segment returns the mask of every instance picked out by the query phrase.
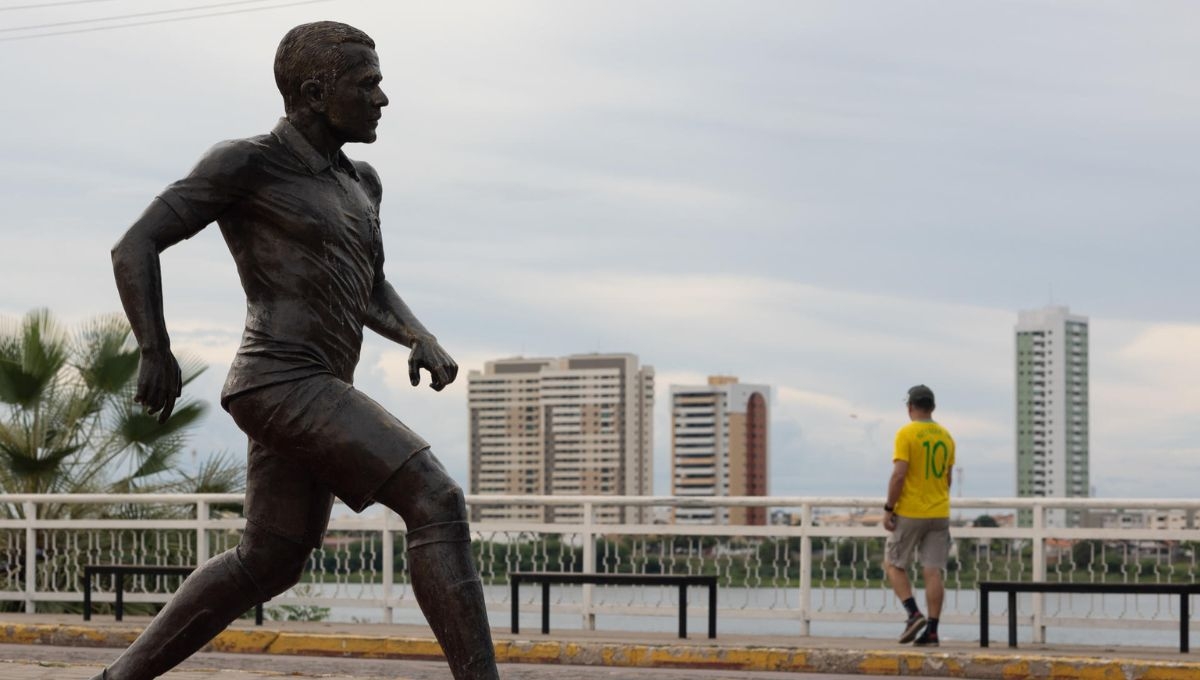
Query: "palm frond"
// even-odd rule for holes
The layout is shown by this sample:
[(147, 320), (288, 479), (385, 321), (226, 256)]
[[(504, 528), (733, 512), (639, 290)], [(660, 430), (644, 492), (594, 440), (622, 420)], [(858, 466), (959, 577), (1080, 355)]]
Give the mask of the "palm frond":
[(4, 336), (0, 344), (0, 401), (27, 409), (33, 407), (57, 378), (69, 355), (69, 348), (66, 337), (48, 311), (43, 309), (31, 311), (17, 324), (8, 319), (0, 324), (0, 335)]
[(177, 404), (172, 414), (165, 423), (159, 423), (156, 415), (145, 414), (138, 406), (131, 403), (122, 407), (115, 430), (127, 445), (152, 446), (156, 441), (179, 433), (195, 423), (203, 416), (208, 408), (203, 402), (186, 401)]
[(186, 352), (180, 352), (176, 354), (176, 358), (181, 370), (182, 384), (185, 387), (201, 375), (207, 368), (203, 361), (193, 355)]
[(245, 491), (245, 466), (241, 459), (226, 451), (210, 455), (201, 462), (195, 473), (183, 475), (171, 488), (174, 493), (233, 493)]
[(135, 482), (146, 480), (176, 468), (177, 459), (183, 449), (184, 437), (179, 435), (158, 439), (153, 446), (138, 448), (134, 456), (135, 467), (128, 477)]
[(85, 385), (90, 389), (109, 395), (120, 394), (134, 379), (138, 370), (139, 353), (131, 338), (132, 334), (129, 325), (123, 318), (110, 315), (94, 319), (86, 323), (75, 338), (76, 367)]

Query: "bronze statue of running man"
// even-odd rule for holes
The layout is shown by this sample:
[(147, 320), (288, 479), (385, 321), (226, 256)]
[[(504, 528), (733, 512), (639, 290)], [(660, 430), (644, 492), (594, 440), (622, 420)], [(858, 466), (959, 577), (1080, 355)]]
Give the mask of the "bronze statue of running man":
[(249, 438), (245, 508), (247, 524), (238, 546), (200, 565), (132, 645), (97, 680), (147, 680), (158, 677), (198, 650), (242, 613), (295, 585), (313, 549), (321, 545), (335, 495), (357, 512), (377, 501), (400, 514), (407, 526), (408, 561), (413, 589), (457, 680), (498, 679), (481, 583), (472, 561), (464, 495), (419, 435), (353, 386), (353, 373), (359, 360), (364, 327), (411, 349), (408, 372), (415, 387), (424, 368), (435, 391), (455, 381), (458, 366), (386, 280), (379, 213), (382, 188), (379, 176), (368, 163), (350, 160), (341, 149), (347, 142), (374, 143), (382, 109), (388, 104), (374, 42), (362, 31), (338, 22), (318, 22), (295, 27), (281, 40), (275, 59), (275, 76), (286, 114), (269, 134), (219, 143), (206, 153), (189, 175), (165, 188), (112, 249), (113, 265), (122, 303), (141, 350), (136, 400), (165, 422), (181, 392), (181, 379), (164, 320), (159, 253), (216, 222), (236, 263), (247, 304), (245, 331), (221, 395), (221, 403)]

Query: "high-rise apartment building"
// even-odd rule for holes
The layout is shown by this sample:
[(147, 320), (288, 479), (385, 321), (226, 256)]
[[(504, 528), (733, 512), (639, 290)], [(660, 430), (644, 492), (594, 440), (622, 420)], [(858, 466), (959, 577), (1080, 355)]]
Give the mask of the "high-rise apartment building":
[[(1021, 497), (1086, 497), (1090, 495), (1089, 452), (1088, 319), (1071, 313), (1066, 306), (1051, 306), (1045, 308), (1020, 312), (1016, 329), (1016, 401), (1017, 495)], [(1058, 509), (1047, 512), (1046, 521), (1049, 526), (1080, 526), (1080, 512)], [(1021, 522), (1027, 526), (1030, 516), (1027, 511), (1021, 514)]]
[[(769, 387), (761, 385), (740, 384), (735, 376), (712, 376), (704, 386), (671, 386), (672, 439), (672, 494), (678, 496), (767, 496), (768, 415)], [(767, 523), (767, 508), (677, 508), (674, 513), (675, 523), (763, 525)]]
[[(470, 371), (468, 382), (470, 430), (469, 491), (474, 494), (551, 495), (651, 495), (652, 477), (654, 372), (651, 366), (640, 366), (635, 354), (588, 354), (554, 358), (516, 358), (487, 362), (483, 371)], [(580, 506), (545, 508), (518, 505), (477, 507), (471, 512), (474, 519), (511, 519), (537, 521), (577, 521), (581, 516)], [(599, 508), (596, 515), (599, 522), (642, 521), (642, 509)]]

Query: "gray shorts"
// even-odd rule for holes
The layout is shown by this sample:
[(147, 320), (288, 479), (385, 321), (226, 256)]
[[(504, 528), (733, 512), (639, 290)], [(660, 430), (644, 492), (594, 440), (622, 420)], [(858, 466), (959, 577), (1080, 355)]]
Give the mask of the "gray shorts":
[(950, 543), (949, 518), (910, 518), (896, 515), (896, 528), (887, 538), (885, 555), (888, 563), (904, 569), (909, 568), (915, 550), (922, 566), (926, 568), (943, 568), (947, 565)]

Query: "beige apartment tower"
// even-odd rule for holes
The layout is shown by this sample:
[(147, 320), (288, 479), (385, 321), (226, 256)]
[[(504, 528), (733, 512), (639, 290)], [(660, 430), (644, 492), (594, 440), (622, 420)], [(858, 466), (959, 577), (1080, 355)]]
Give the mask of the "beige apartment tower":
[[(671, 386), (672, 437), (672, 494), (678, 496), (767, 496), (768, 428), (769, 386), (740, 384), (735, 376), (712, 376), (704, 386)], [(677, 508), (674, 514), (675, 523), (766, 525), (768, 508)]]
[[(470, 432), (469, 489), (472, 494), (537, 495), (649, 495), (652, 491), (652, 442), (654, 368), (640, 365), (633, 354), (587, 354), (553, 358), (515, 358), (487, 362), (483, 371), (471, 371), (468, 378)], [(515, 504), (472, 508), (473, 520), (576, 521), (582, 517), (578, 505), (546, 509), (536, 506)], [(643, 510), (607, 508), (597, 510), (598, 522), (641, 522)]]

